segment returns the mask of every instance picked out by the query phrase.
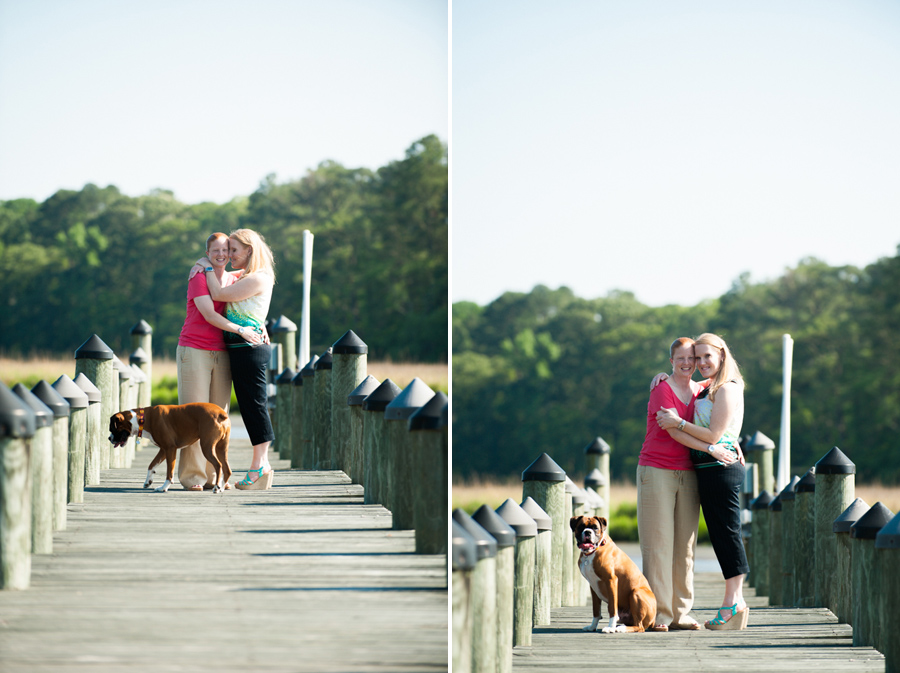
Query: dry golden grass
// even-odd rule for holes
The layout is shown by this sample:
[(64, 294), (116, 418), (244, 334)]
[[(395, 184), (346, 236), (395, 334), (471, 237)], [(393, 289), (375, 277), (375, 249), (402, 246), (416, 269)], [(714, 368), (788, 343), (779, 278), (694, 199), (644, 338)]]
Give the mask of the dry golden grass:
[[(452, 508), (470, 508), (475, 502), (479, 506), (486, 504), (495, 509), (507, 499), (511, 498), (518, 503), (522, 501), (522, 482), (515, 477), (506, 481), (486, 480), (469, 480), (452, 484)], [(861, 498), (870, 506), (879, 501), (893, 512), (900, 512), (900, 486), (890, 486), (875, 483), (863, 485), (856, 484), (855, 496)], [(637, 490), (635, 485), (627, 482), (614, 482), (610, 488), (611, 511), (615, 511), (618, 506), (625, 503), (637, 503)]]
[[(10, 387), (21, 381), (36, 381), (42, 379), (52, 383), (64, 374), (71, 378), (75, 376), (75, 358), (64, 358), (56, 356), (40, 356), (23, 359), (0, 355), (0, 380)], [(368, 373), (381, 381), (389, 378), (402, 388), (407, 386), (413, 378), (418, 377), (431, 387), (435, 389), (447, 390), (449, 378), (447, 364), (429, 364), (382, 361), (378, 362), (368, 361), (367, 366)], [(173, 358), (154, 358), (153, 363), (153, 379), (155, 384), (165, 378), (177, 378), (177, 365)], [(119, 354), (119, 358), (126, 362), (128, 355)]]

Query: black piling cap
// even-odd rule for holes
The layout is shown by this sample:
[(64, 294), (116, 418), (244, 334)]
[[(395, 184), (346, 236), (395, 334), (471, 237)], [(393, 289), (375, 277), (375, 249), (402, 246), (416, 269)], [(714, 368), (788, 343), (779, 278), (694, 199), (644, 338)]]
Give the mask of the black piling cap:
[(366, 398), (377, 389), (380, 383), (374, 376), (369, 375), (348, 395), (347, 402), (348, 406), (362, 406)]
[(133, 335), (150, 335), (153, 331), (151, 326), (144, 320), (141, 320), (131, 328), (130, 333)]
[(400, 394), (401, 390), (395, 383), (388, 378), (378, 386), (378, 388), (367, 397), (363, 403), (363, 411), (383, 412), (390, 402)]
[(900, 548), (900, 513), (891, 519), (879, 532), (876, 537), (875, 547), (878, 549), (896, 549)]
[(742, 447), (749, 451), (773, 450), (775, 449), (775, 445), (774, 441), (758, 430), (757, 432), (750, 437)]
[(452, 564), (453, 570), (465, 570), (472, 569), (477, 562), (476, 543), (474, 539), (457, 521), (452, 520)]
[(860, 498), (856, 498), (833, 522), (833, 532), (838, 533), (849, 533), (852, 525), (857, 521), (870, 509), (867, 503)]
[(798, 475), (794, 475), (788, 485), (787, 484), (779, 495), (782, 501), (791, 501), (795, 500), (796, 494), (796, 487), (800, 479)]
[[(101, 392), (86, 375), (83, 371), (76, 376), (73, 382), (87, 395), (89, 403), (100, 403), (102, 400), (102, 396)], [(130, 373), (128, 375), (130, 378)]]
[(30, 391), (49, 408), (52, 410), (55, 419), (70, 416), (70, 404), (46, 381), (41, 379)]
[(114, 355), (113, 351), (100, 339), (98, 335), (94, 334), (75, 351), (75, 359), (113, 360)]
[(452, 514), (452, 519), (456, 522), (474, 539), (476, 548), (476, 556), (477, 560), (495, 557), (497, 553), (497, 543), (496, 539), (462, 509), (456, 508)]
[(537, 525), (534, 519), (529, 516), (513, 499), (509, 498), (497, 508), (496, 512), (515, 532), (518, 537), (533, 537), (537, 535)]
[(0, 438), (29, 438), (34, 436), (36, 429), (36, 421), (35, 412), (17, 395), (10, 390), (4, 383), (0, 382)]
[(295, 374), (295, 375), (291, 381), (292, 385), (297, 386), (303, 386), (303, 379), (302, 368), (299, 368)]
[(87, 395), (66, 375), (62, 375), (54, 382), (53, 387), (69, 404), (72, 410), (77, 409), (87, 408), (89, 404)]
[(542, 453), (522, 474), (522, 481), (535, 481), (564, 482), (566, 479), (566, 474), (552, 459), (547, 453)]
[(317, 371), (324, 370), (331, 370), (333, 367), (333, 362), (332, 349), (329, 347), (317, 360), (314, 366)]
[(520, 505), (524, 512), (530, 516), (536, 523), (538, 531), (547, 531), (552, 530), (552, 519), (530, 495)]
[(799, 481), (796, 486), (795, 492), (800, 493), (811, 493), (815, 491), (815, 467), (812, 467)]
[(54, 418), (54, 412), (26, 387), (23, 383), (18, 383), (12, 388), (12, 392), (27, 406), (35, 413), (35, 429), (52, 426)]
[(850, 532), (851, 538), (864, 539), (875, 539), (879, 531), (893, 518), (894, 514), (885, 506), (880, 502), (876, 502), (856, 523), (851, 526)]
[(148, 357), (146, 352), (139, 346), (129, 357), (129, 364), (139, 365), (145, 364), (150, 361)]
[(610, 453), (610, 446), (601, 437), (597, 437), (589, 444), (585, 447), (584, 452), (586, 454), (606, 454)]
[(765, 489), (752, 501), (750, 508), (752, 510), (761, 510), (768, 509), (769, 504), (772, 502), (773, 498)]
[(482, 505), (474, 514), (472, 518), (496, 539), (498, 548), (502, 548), (514, 546), (516, 542), (516, 532), (507, 522), (488, 505)]
[(436, 430), (446, 427), (444, 411), (444, 407), (448, 405), (448, 397), (442, 392), (438, 391), (434, 395), (426, 404), (422, 406), (411, 415), (408, 422), (410, 431), (421, 430)]
[(414, 413), (428, 402), (434, 395), (434, 391), (419, 378), (415, 377), (385, 409), (385, 420), (408, 420)]
[(275, 384), (291, 384), (297, 372), (290, 368), (285, 368), (279, 375), (275, 380)]
[(352, 330), (348, 330), (340, 339), (333, 344), (332, 348), (334, 354), (367, 354), (368, 350), (367, 346)]
[(595, 489), (600, 486), (605, 486), (607, 483), (606, 477), (601, 470), (595, 468), (584, 478), (584, 484), (585, 488), (591, 487)]
[(315, 374), (315, 365), (319, 359), (319, 355), (313, 355), (309, 361), (300, 371), (301, 376), (306, 377), (313, 377)]
[(771, 501), (768, 506), (769, 511), (777, 511), (779, 512), (783, 510), (783, 507), (781, 499), (781, 494), (777, 494)]
[(297, 332), (297, 325), (283, 314), (274, 323), (269, 330), (270, 334), (280, 333)]
[(855, 464), (836, 446), (815, 464), (816, 474), (856, 474)]

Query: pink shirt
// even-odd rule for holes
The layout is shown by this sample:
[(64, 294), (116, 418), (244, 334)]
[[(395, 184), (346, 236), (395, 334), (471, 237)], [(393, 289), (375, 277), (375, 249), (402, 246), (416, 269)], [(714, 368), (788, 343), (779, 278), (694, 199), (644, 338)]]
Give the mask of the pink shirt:
[(666, 430), (659, 427), (656, 418), (656, 413), (661, 407), (674, 408), (680, 417), (691, 422), (694, 416), (694, 407), (697, 394), (702, 391), (701, 387), (694, 385), (695, 391), (688, 405), (683, 404), (665, 380), (655, 387), (651, 392), (648, 404), (647, 425), (646, 435), (639, 458), (639, 465), (672, 470), (694, 470), (688, 448), (671, 438)]
[[(225, 351), (224, 337), (222, 330), (206, 321), (194, 302), (195, 297), (210, 295), (205, 273), (199, 273), (189, 281), (187, 293), (187, 305), (186, 318), (179, 339), (179, 345), (202, 350), (215, 351)], [(227, 302), (213, 301), (215, 312), (223, 316)], [(222, 278), (223, 288), (231, 285), (235, 279), (231, 273), (225, 272)]]

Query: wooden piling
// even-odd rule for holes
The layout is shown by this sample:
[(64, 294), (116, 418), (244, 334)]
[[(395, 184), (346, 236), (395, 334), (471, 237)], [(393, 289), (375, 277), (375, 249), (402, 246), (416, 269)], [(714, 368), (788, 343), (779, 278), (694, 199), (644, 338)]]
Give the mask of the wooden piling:
[(769, 506), (773, 499), (768, 491), (763, 490), (751, 504), (752, 520), (752, 541), (755, 564), (754, 574), (755, 578), (755, 586), (757, 595), (769, 596), (769, 563), (770, 559), (769, 550), (771, 543), (770, 539)]
[(66, 375), (62, 375), (53, 385), (56, 390), (70, 404), (67, 463), (66, 474), (66, 503), (82, 503), (84, 488), (84, 463), (87, 434), (87, 415), (88, 399), (84, 392)]
[(477, 561), (472, 576), (471, 591), (473, 620), (471, 646), (471, 669), (473, 673), (496, 673), (498, 669), (497, 652), (497, 542), (489, 533), (460, 508), (453, 511), (453, 520), (463, 527), (475, 541)]
[(893, 517), (877, 534), (875, 543), (879, 585), (874, 588), (880, 599), (879, 620), (881, 648), (877, 643), (875, 647), (884, 653), (886, 673), (900, 673), (900, 640), (893, 631), (895, 619), (895, 606), (900, 605), (900, 514)]
[(874, 645), (877, 613), (877, 601), (873, 592), (878, 586), (876, 574), (875, 541), (877, 534), (893, 517), (893, 513), (880, 502), (877, 502), (851, 526), (851, 548), (853, 607), (853, 646)]
[(331, 451), (332, 379), (333, 358), (330, 346), (319, 358), (315, 365), (316, 374), (314, 378), (315, 399), (314, 420), (314, 451), (315, 461), (313, 469), (320, 470), (329, 470), (333, 469), (331, 462), (332, 455)]
[(473, 622), (472, 597), (472, 574), (477, 561), (475, 541), (460, 524), (452, 520), (452, 545), (451, 554), (452, 576), (452, 597), (451, 670), (458, 673), (470, 673), (472, 661), (472, 640)]
[(815, 560), (815, 606), (826, 607), (833, 605), (834, 579), (837, 568), (838, 550), (838, 541), (833, 529), (835, 519), (853, 502), (855, 495), (855, 466), (841, 450), (836, 446), (816, 463), (815, 516), (816, 523), (815, 536), (816, 555)]
[(837, 543), (837, 554), (835, 576), (835, 586), (832, 593), (832, 604), (827, 606), (837, 617), (840, 623), (852, 624), (853, 616), (852, 565), (852, 551), (853, 545), (850, 536), (850, 531), (853, 524), (871, 508), (861, 498), (857, 498), (833, 521), (833, 530)]
[[(365, 414), (363, 410), (363, 404), (366, 398), (377, 389), (380, 383), (375, 377), (369, 375), (348, 395), (347, 402), (350, 412), (350, 471), (349, 476), (352, 483), (363, 484), (365, 480), (365, 474), (366, 468), (364, 446)], [(447, 519), (447, 511), (445, 507), (444, 518)]]
[(408, 420), (418, 410), (434, 397), (434, 391), (417, 376), (385, 408), (384, 417), (387, 423), (389, 440), (386, 448), (387, 460), (387, 488), (384, 504), (393, 513), (392, 524), (394, 529), (398, 530), (414, 528), (413, 493), (413, 457), (412, 438), (408, 429)]
[[(139, 397), (135, 406), (144, 407), (151, 405), (152, 380), (152, 328), (145, 320), (141, 320), (130, 329), (132, 353), (129, 363), (137, 366), (144, 375), (144, 384), (139, 392)], [(109, 411), (110, 415), (117, 410)], [(110, 417), (106, 416), (107, 422)]]
[(66, 504), (67, 486), (68, 454), (69, 439), (68, 434), (70, 410), (69, 404), (48, 382), (41, 380), (32, 389), (32, 393), (54, 411), (51, 468), (51, 514), (53, 531), (65, 530), (67, 510)]
[(815, 607), (815, 475), (814, 468), (811, 468), (798, 483), (796, 487), (796, 504), (794, 514), (794, 605), (798, 607)]
[(296, 373), (291, 382), (290, 389), (290, 405), (291, 411), (290, 418), (291, 448), (290, 460), (292, 469), (297, 469), (302, 467), (302, 433), (303, 411), (303, 376), (301, 370)]
[(596, 477), (591, 485), (603, 500), (604, 506), (602, 511), (597, 515), (609, 519), (610, 497), (610, 446), (602, 437), (597, 437), (585, 448), (587, 472), (589, 476), (594, 469), (599, 470), (603, 480), (597, 480)]
[(530, 646), (532, 641), (535, 555), (535, 541), (537, 534), (537, 523), (512, 499), (507, 499), (497, 510), (498, 515), (516, 532), (515, 566), (513, 646)]
[(315, 386), (315, 365), (319, 358), (314, 354), (307, 364), (301, 369), (300, 374), (303, 378), (301, 435), (300, 458), (300, 467), (307, 470), (315, 469), (315, 409), (316, 405)]
[(552, 528), (552, 519), (538, 504), (532, 497), (526, 497), (521, 504), (522, 510), (535, 521), (537, 528), (537, 534), (535, 542), (535, 564), (534, 575), (533, 626), (545, 626), (551, 624), (551, 598)]
[(32, 477), (30, 467), (30, 444), (36, 429), (35, 412), (4, 384), (0, 382), (0, 590), (25, 590), (30, 586), (32, 538), (31, 523)]
[(795, 519), (796, 493), (795, 489), (800, 478), (795, 474), (791, 481), (782, 491), (780, 495), (782, 502), (782, 588), (783, 604), (792, 607), (795, 603), (794, 583)]
[(515, 560), (516, 532), (496, 512), (487, 505), (483, 505), (471, 517), (488, 532), (497, 542), (496, 565), (497, 575), (496, 582), (497, 602), (496, 623), (497, 635), (496, 672), (501, 673), (512, 673), (512, 656), (514, 617)]
[(447, 552), (446, 532), (448, 520), (447, 498), (448, 494), (448, 397), (441, 392), (437, 393), (410, 417), (408, 425), (412, 440), (412, 470), (411, 487), (413, 491), (413, 526), (415, 530), (416, 554), (442, 554)]
[(100, 471), (101, 441), (107, 441), (109, 419), (106, 419), (106, 423), (102, 425), (102, 396), (100, 391), (83, 372), (77, 375), (73, 382), (85, 393), (88, 399), (88, 404), (86, 418), (86, 439), (84, 469), (84, 485), (95, 485), (100, 483)]
[(565, 516), (566, 511), (565, 496), (565, 485), (566, 473), (544, 452), (522, 473), (523, 489), (523, 499), (531, 497), (552, 519), (550, 573), (551, 607), (562, 607), (563, 550), (567, 543), (567, 537), (570, 530), (569, 523)]
[(35, 417), (35, 430), (30, 449), (31, 473), (31, 553), (36, 554), (52, 554), (52, 451), (54, 411), (45, 404), (21, 383), (17, 383), (12, 390), (26, 406), (31, 409)]
[(364, 504), (383, 504), (385, 475), (387, 467), (385, 459), (386, 449), (386, 430), (384, 418), (384, 411), (388, 404), (399, 394), (401, 389), (388, 378), (379, 385), (377, 389), (367, 396), (363, 404), (363, 411), (366, 412), (364, 424), (364, 445), (365, 463), (364, 488)]
[(348, 403), (348, 397), (367, 376), (367, 359), (368, 347), (352, 330), (348, 330), (332, 347), (333, 354), (331, 435), (332, 439), (334, 469), (341, 470), (348, 474), (352, 471), (351, 464), (351, 409)]
[(769, 533), (768, 566), (769, 606), (780, 606), (785, 605), (783, 593), (783, 573), (782, 564), (783, 548), (781, 543), (782, 537), (783, 508), (780, 493), (769, 503)]

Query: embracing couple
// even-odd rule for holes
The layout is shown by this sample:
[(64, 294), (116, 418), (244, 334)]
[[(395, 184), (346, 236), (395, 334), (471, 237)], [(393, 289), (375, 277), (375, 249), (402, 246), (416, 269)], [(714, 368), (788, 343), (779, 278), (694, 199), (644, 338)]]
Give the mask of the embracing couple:
[[(689, 616), (693, 603), (693, 567), (701, 505), (713, 547), (725, 580), (725, 597), (716, 617), (706, 622), (706, 628), (716, 630), (746, 628), (749, 610), (742, 594), (744, 575), (750, 571), (741, 536), (740, 489), (744, 481), (745, 465), (739, 444), (744, 408), (744, 383), (737, 364), (722, 337), (707, 333), (693, 339), (682, 337), (670, 344), (671, 376), (661, 374), (654, 378), (648, 405), (647, 430), (637, 467), (638, 522), (643, 571), (657, 599), (657, 623), (661, 629), (700, 629), (700, 625)], [(697, 369), (704, 380), (697, 382), (692, 377)]]
[[(188, 283), (186, 317), (176, 351), (179, 404), (194, 402), (211, 402), (228, 411), (232, 381), (242, 417), (253, 447), (253, 458), (246, 477), (234, 485), (237, 489), (263, 489), (271, 487), (273, 474), (268, 458), (268, 449), (274, 436), (267, 409), (267, 371), (271, 350), (265, 325), (275, 279), (273, 254), (261, 235), (249, 229), (237, 229), (230, 236), (215, 232), (207, 239), (206, 254), (191, 270)], [(186, 490), (212, 489), (215, 477), (214, 468), (204, 457), (198, 442), (181, 450), (178, 460), (178, 480)], [(230, 260), (232, 271), (225, 270)]]

